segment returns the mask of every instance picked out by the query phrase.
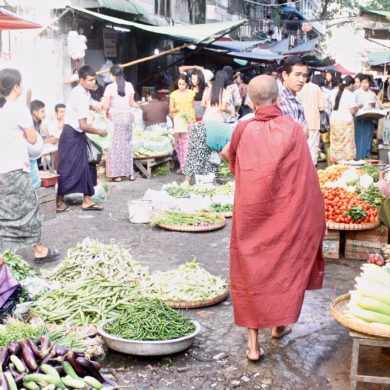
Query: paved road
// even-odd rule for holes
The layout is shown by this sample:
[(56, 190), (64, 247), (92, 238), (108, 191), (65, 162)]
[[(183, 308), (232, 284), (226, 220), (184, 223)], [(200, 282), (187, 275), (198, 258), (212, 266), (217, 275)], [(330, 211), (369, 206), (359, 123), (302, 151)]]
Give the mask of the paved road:
[[(261, 330), (260, 335), (261, 344), (267, 356), (259, 363), (248, 363), (245, 358), (246, 344), (246, 330), (234, 326), (230, 296), (223, 304), (204, 309), (192, 310), (185, 313), (201, 323), (202, 331), (191, 349), (186, 352), (163, 358), (137, 358), (108, 351), (103, 361), (105, 367), (115, 369), (120, 384), (131, 389), (206, 389), (257, 389), (290, 390), (297, 389), (320, 390), (349, 390), (349, 374), (351, 350), (351, 341), (347, 329), (335, 322), (328, 313), (329, 304), (333, 297), (347, 292), (353, 285), (353, 278), (359, 273), (360, 261), (327, 261), (325, 284), (323, 290), (307, 292), (301, 316), (292, 333), (280, 341), (271, 340), (270, 330)], [(98, 239), (105, 243), (120, 242), (129, 248), (134, 257), (149, 267), (151, 271), (172, 269), (195, 257), (212, 273), (224, 276), (228, 281), (229, 271), (229, 251), (230, 223), (222, 230), (208, 233), (189, 233), (171, 232), (143, 225), (129, 224), (127, 202), (141, 197), (147, 188), (160, 189), (163, 183), (182, 180), (182, 176), (172, 174), (147, 181), (141, 178), (133, 182), (110, 183), (109, 197), (103, 212), (83, 212), (78, 206), (68, 213), (59, 214), (55, 219), (44, 223), (44, 244), (58, 248), (63, 259), (68, 249), (87, 237)], [(379, 349), (363, 352), (360, 369), (381, 375), (389, 371), (390, 357)], [(377, 385), (359, 385), (358, 389), (386, 389)], [(33, 257), (31, 248), (21, 251), (26, 259)]]

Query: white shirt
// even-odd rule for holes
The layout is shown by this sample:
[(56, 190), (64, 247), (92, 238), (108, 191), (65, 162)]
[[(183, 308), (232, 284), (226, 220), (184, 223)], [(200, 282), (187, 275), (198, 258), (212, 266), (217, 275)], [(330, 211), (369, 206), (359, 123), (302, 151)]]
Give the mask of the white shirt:
[[(344, 90), (340, 99), (339, 106), (337, 111), (333, 110), (331, 116), (332, 120), (350, 121), (354, 120), (352, 114), (350, 110), (352, 108), (357, 107), (354, 94), (349, 89), (344, 89)], [(335, 89), (336, 90), (332, 90), (332, 103), (333, 101), (332, 107), (334, 107), (335, 100), (339, 90)]]
[(0, 121), (1, 125), (0, 136), (0, 173), (7, 173), (12, 171), (21, 169), (26, 172), (30, 172), (30, 166), (27, 148), (27, 142), (24, 136), (24, 130), (33, 126), (33, 121), (30, 112), (24, 104), (17, 101), (8, 101), (0, 110)]
[(373, 107), (369, 106), (371, 102), (375, 102), (375, 108), (379, 108), (379, 104), (376, 99), (374, 93), (370, 90), (364, 91), (361, 87), (354, 92), (354, 93), (356, 101), (356, 105), (358, 106), (362, 104), (363, 106), (364, 107), (358, 109), (356, 113), (357, 116), (363, 113), (368, 110), (372, 109)]
[(91, 102), (91, 97), (90, 93), (79, 84), (72, 90), (66, 105), (66, 109), (65, 114), (64, 123), (70, 126), (77, 131), (81, 133), (84, 130), (81, 130), (79, 124), (79, 120), (83, 119), (87, 119), (89, 117), (89, 113)]

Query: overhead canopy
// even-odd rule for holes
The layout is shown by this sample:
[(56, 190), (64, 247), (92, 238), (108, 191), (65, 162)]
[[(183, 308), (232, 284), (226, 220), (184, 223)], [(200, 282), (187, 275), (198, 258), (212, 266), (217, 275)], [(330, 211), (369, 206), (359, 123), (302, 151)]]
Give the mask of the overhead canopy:
[(289, 55), (294, 55), (306, 53), (313, 52), (317, 49), (318, 49), (318, 42), (319, 44), (318, 38), (315, 38), (297, 46), (294, 48), (284, 53), (284, 54)]
[(364, 13), (368, 14), (372, 14), (387, 17), (389, 14), (390, 16), (390, 11), (380, 10), (371, 9), (362, 8), (361, 7), (360, 14), (364, 14)]
[(164, 19), (154, 15), (150, 14), (140, 3), (135, 0), (93, 0), (91, 5), (86, 8), (102, 8), (132, 15), (136, 15), (137, 20), (153, 25), (169, 25)]
[(237, 27), (245, 23), (246, 20), (233, 21), (202, 24), (186, 25), (164, 26), (150, 26), (102, 14), (88, 10), (87, 9), (75, 6), (70, 6), (68, 7), (84, 15), (99, 19), (112, 24), (133, 27), (145, 31), (166, 36), (173, 39), (185, 40), (191, 42), (197, 42), (216, 37)]
[[(221, 49), (225, 49), (229, 51), (244, 51), (254, 46), (261, 44), (261, 40), (251, 41), (238, 41), (235, 40), (231, 41), (215, 41), (210, 47)], [(204, 41), (203, 44), (208, 44), (212, 41)]]
[(283, 59), (284, 57), (285, 56), (280, 56), (268, 50), (264, 49), (254, 49), (250, 52), (233, 52), (225, 53), (229, 56), (236, 58), (244, 59), (249, 61), (270, 62)]
[(285, 39), (278, 41), (272, 43), (267, 45), (262, 46), (262, 48), (270, 50), (273, 52), (278, 53), (284, 53), (288, 51), (289, 47), (289, 38), (285, 38)]
[(281, 9), (282, 14), (292, 14), (296, 16), (300, 19), (302, 20), (306, 20), (306, 17), (295, 8), (287, 5)]
[(340, 64), (336, 64), (336, 65), (327, 66), (323, 67), (316, 67), (313, 69), (325, 72), (326, 71), (331, 70), (340, 72), (343, 75), (353, 75), (356, 73), (351, 72), (346, 69)]
[(26, 29), (30, 29), (41, 28), (42, 26), (34, 22), (29, 21), (12, 12), (0, 7), (0, 30), (5, 30)]
[(370, 63), (383, 63), (389, 60), (390, 60), (390, 50), (386, 50), (388, 51), (371, 51), (367, 52), (367, 56), (369, 64)]

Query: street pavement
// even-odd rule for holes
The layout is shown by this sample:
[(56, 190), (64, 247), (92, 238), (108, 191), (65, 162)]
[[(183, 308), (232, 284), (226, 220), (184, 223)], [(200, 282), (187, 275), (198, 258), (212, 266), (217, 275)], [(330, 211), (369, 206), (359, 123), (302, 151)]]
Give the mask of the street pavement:
[[(348, 329), (337, 323), (329, 314), (329, 304), (334, 297), (345, 293), (353, 287), (355, 276), (359, 273), (360, 261), (342, 260), (327, 261), (324, 288), (320, 290), (307, 292), (301, 315), (291, 334), (279, 341), (271, 338), (271, 329), (260, 330), (260, 342), (266, 356), (257, 363), (248, 362), (245, 357), (246, 347), (246, 329), (235, 327), (230, 294), (226, 301), (218, 305), (206, 308), (188, 310), (185, 314), (198, 321), (203, 329), (191, 348), (185, 352), (160, 358), (140, 358), (108, 351), (102, 359), (104, 368), (114, 372), (120, 385), (126, 388), (139, 390), (154, 389), (158, 390), (195, 389), (215, 390), (232, 389), (261, 389), (284, 390), (302, 389), (315, 390), (349, 390), (349, 376), (352, 344)], [(137, 260), (148, 266), (151, 271), (172, 269), (195, 258), (211, 273), (222, 276), (229, 281), (229, 247), (231, 220), (222, 230), (206, 233), (188, 233), (167, 231), (147, 225), (130, 224), (128, 217), (128, 201), (140, 198), (148, 188), (159, 189), (165, 183), (183, 180), (184, 176), (173, 173), (167, 176), (157, 177), (147, 180), (140, 177), (134, 182), (109, 183), (109, 192), (104, 211), (83, 212), (79, 206), (74, 206), (73, 211), (60, 214), (54, 219), (44, 223), (44, 244), (59, 249), (61, 253), (59, 261), (43, 266), (47, 268), (57, 265), (66, 255), (67, 250), (86, 237), (97, 239), (105, 243), (120, 243), (126, 246)], [(359, 369), (361, 373), (380, 375), (388, 373), (390, 365), (390, 355), (384, 350), (366, 347), (361, 354)], [(359, 384), (358, 389), (376, 390), (390, 388), (382, 385)], [(32, 247), (20, 251), (26, 260), (33, 259)]]

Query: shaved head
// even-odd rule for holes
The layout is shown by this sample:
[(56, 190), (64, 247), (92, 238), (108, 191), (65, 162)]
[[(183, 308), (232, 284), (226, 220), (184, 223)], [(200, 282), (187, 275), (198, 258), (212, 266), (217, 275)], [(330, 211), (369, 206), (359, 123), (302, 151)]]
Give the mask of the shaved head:
[(250, 81), (248, 89), (249, 96), (253, 104), (258, 107), (273, 104), (275, 103), (278, 97), (278, 88), (276, 80), (271, 76), (265, 75), (261, 75), (255, 77)]

